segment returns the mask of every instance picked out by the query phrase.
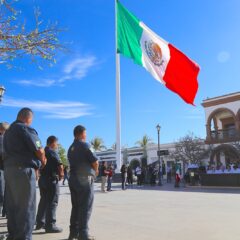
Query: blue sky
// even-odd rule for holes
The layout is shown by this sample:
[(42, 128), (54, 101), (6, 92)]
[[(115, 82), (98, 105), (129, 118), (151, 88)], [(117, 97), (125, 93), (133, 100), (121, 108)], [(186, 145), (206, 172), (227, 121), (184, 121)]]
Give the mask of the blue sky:
[[(0, 121), (13, 122), (20, 107), (29, 106), (35, 110), (35, 119), (33, 125), (38, 131), (43, 142), (52, 134), (58, 136), (60, 141), (65, 147), (69, 146), (72, 140), (72, 130), (75, 125), (82, 124), (87, 127), (89, 140), (96, 136), (103, 138), (105, 143), (109, 148), (115, 141), (115, 54), (114, 15), (114, 0), (50, 0), (20, 0), (17, 6), (21, 9), (28, 26), (32, 26), (34, 5), (40, 7), (44, 21), (58, 21), (59, 26), (67, 29), (60, 37), (61, 41), (68, 42), (69, 53), (57, 55), (57, 63), (52, 68), (46, 67), (41, 71), (26, 58), (15, 61), (16, 66), (22, 67), (9, 70), (0, 64), (0, 81), (7, 89), (3, 104), (0, 108)], [(132, 146), (145, 134), (149, 135), (155, 142), (157, 139), (155, 126), (160, 123), (162, 127), (161, 142), (165, 143), (175, 141), (190, 131), (201, 137), (205, 137), (205, 120), (204, 111), (201, 105), (203, 99), (233, 92), (240, 91), (240, 76), (239, 72), (240, 62), (240, 17), (239, 13), (240, 5), (240, 0), (167, 0), (121, 0), (123, 4), (141, 20), (159, 35), (180, 49), (202, 67), (199, 76), (199, 90), (196, 100), (196, 107), (187, 105), (177, 96), (155, 80), (142, 68), (134, 64), (131, 60), (121, 57), (122, 128), (122, 146)]]

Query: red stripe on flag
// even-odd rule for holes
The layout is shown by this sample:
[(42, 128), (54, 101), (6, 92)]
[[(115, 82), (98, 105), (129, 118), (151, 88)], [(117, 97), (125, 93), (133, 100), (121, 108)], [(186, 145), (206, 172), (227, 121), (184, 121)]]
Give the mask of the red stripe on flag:
[(170, 51), (170, 60), (167, 66), (164, 77), (163, 78), (166, 83), (166, 87), (172, 91), (176, 93), (186, 102), (190, 104), (194, 104), (194, 100), (196, 96), (198, 89), (198, 84), (197, 77), (200, 69), (198, 65), (191, 60), (185, 55), (171, 44), (168, 44)]

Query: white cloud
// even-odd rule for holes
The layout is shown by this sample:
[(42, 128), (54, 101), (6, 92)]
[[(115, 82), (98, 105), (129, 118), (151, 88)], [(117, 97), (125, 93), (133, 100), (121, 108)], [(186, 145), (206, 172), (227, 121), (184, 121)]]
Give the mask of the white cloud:
[(223, 63), (224, 63), (230, 60), (230, 53), (227, 51), (221, 51), (220, 53), (219, 51), (217, 58), (218, 62)]
[(92, 56), (88, 56), (90, 57), (83, 58), (79, 58), (75, 59), (69, 63), (64, 67), (64, 72), (66, 75), (66, 76), (78, 79), (80, 79), (86, 76), (90, 68), (91, 68), (96, 65), (97, 60), (96, 57)]
[(66, 64), (63, 68), (61, 75), (61, 77), (57, 78), (34, 79), (28, 80), (26, 79), (13, 81), (16, 83), (25, 86), (45, 87), (60, 86), (64, 86), (65, 81), (74, 80), (80, 80), (85, 77), (86, 77), (89, 72), (92, 68), (98, 64), (97, 58), (94, 56), (88, 56), (84, 57), (79, 57), (74, 59)]
[(39, 80), (33, 81), (35, 80), (24, 80), (16, 81), (16, 83), (17, 83), (24, 86), (28, 86), (43, 87), (50, 87), (56, 85), (57, 85), (57, 81), (53, 79), (44, 79), (40, 81)]
[(7, 98), (9, 97), (5, 98), (2, 105), (5, 106), (15, 108), (19, 108), (28, 107), (32, 109), (37, 112), (41, 112), (44, 113), (44, 117), (46, 118), (61, 119), (71, 119), (78, 118), (83, 116), (92, 115), (91, 111), (92, 107), (91, 105), (79, 102), (71, 101), (59, 101), (55, 102), (39, 101), (33, 101), (21, 99), (19, 99)]

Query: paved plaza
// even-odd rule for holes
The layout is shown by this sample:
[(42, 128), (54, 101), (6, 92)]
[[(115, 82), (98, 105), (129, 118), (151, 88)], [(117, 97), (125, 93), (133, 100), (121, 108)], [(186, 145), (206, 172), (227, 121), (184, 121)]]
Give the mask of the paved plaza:
[[(100, 185), (96, 184), (95, 204), (93, 214), (91, 221), (91, 233), (97, 237), (97, 240), (120, 240), (124, 239), (131, 240), (204, 240), (236, 240), (240, 239), (239, 227), (240, 217), (240, 189), (228, 189), (202, 188), (198, 187), (194, 188), (181, 188), (176, 190), (170, 183), (161, 188), (157, 187), (153, 188), (147, 187), (130, 189), (122, 192), (116, 184), (113, 192), (104, 194), (100, 192)], [(64, 228), (63, 234), (45, 234), (44, 231), (34, 232), (33, 240), (62, 240), (67, 239), (71, 204), (68, 187), (61, 186), (61, 190), (60, 203), (58, 209), (58, 225)], [(0, 229), (1, 233), (6, 232), (6, 219), (0, 219)]]

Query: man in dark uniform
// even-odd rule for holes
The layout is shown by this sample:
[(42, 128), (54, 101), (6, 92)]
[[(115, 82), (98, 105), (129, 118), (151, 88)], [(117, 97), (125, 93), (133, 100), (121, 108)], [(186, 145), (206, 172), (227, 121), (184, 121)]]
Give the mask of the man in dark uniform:
[(39, 186), (41, 198), (38, 207), (38, 211), (36, 221), (36, 230), (40, 230), (40, 229), (45, 227), (46, 233), (58, 233), (62, 232), (62, 229), (56, 226), (56, 210), (58, 205), (59, 195), (59, 186), (58, 182), (63, 178), (63, 166), (57, 151), (58, 147), (58, 139), (54, 136), (50, 136), (47, 140), (47, 146), (45, 149), (45, 153), (47, 160), (47, 164), (40, 172)]
[(4, 134), (9, 127), (9, 124), (5, 122), (1, 122), (3, 123), (0, 123), (0, 214), (2, 214), (2, 217), (5, 217), (6, 214), (5, 209), (6, 211), (5, 206), (4, 194), (5, 192), (5, 182), (4, 178), (3, 157), (4, 153), (3, 142)]
[(98, 161), (96, 156), (91, 151), (89, 146), (86, 142), (86, 130), (83, 126), (79, 125), (74, 128), (74, 141), (70, 147), (68, 151), (68, 158), (70, 165), (70, 171), (69, 186), (71, 194), (72, 208), (70, 223), (70, 231), (69, 240), (77, 239), (80, 240), (94, 240), (95, 238), (89, 235), (88, 223), (91, 215), (94, 197), (94, 179), (98, 174)]
[(36, 203), (36, 171), (42, 166), (46, 164), (45, 154), (37, 133), (34, 129), (30, 127), (33, 119), (33, 113), (31, 109), (27, 108), (23, 108), (19, 112), (16, 120), (5, 133), (4, 138), (4, 148), (5, 152), (4, 161), (4, 170), (6, 185), (6, 196), (8, 220), (8, 240), (32, 240), (32, 233), (35, 221)]

